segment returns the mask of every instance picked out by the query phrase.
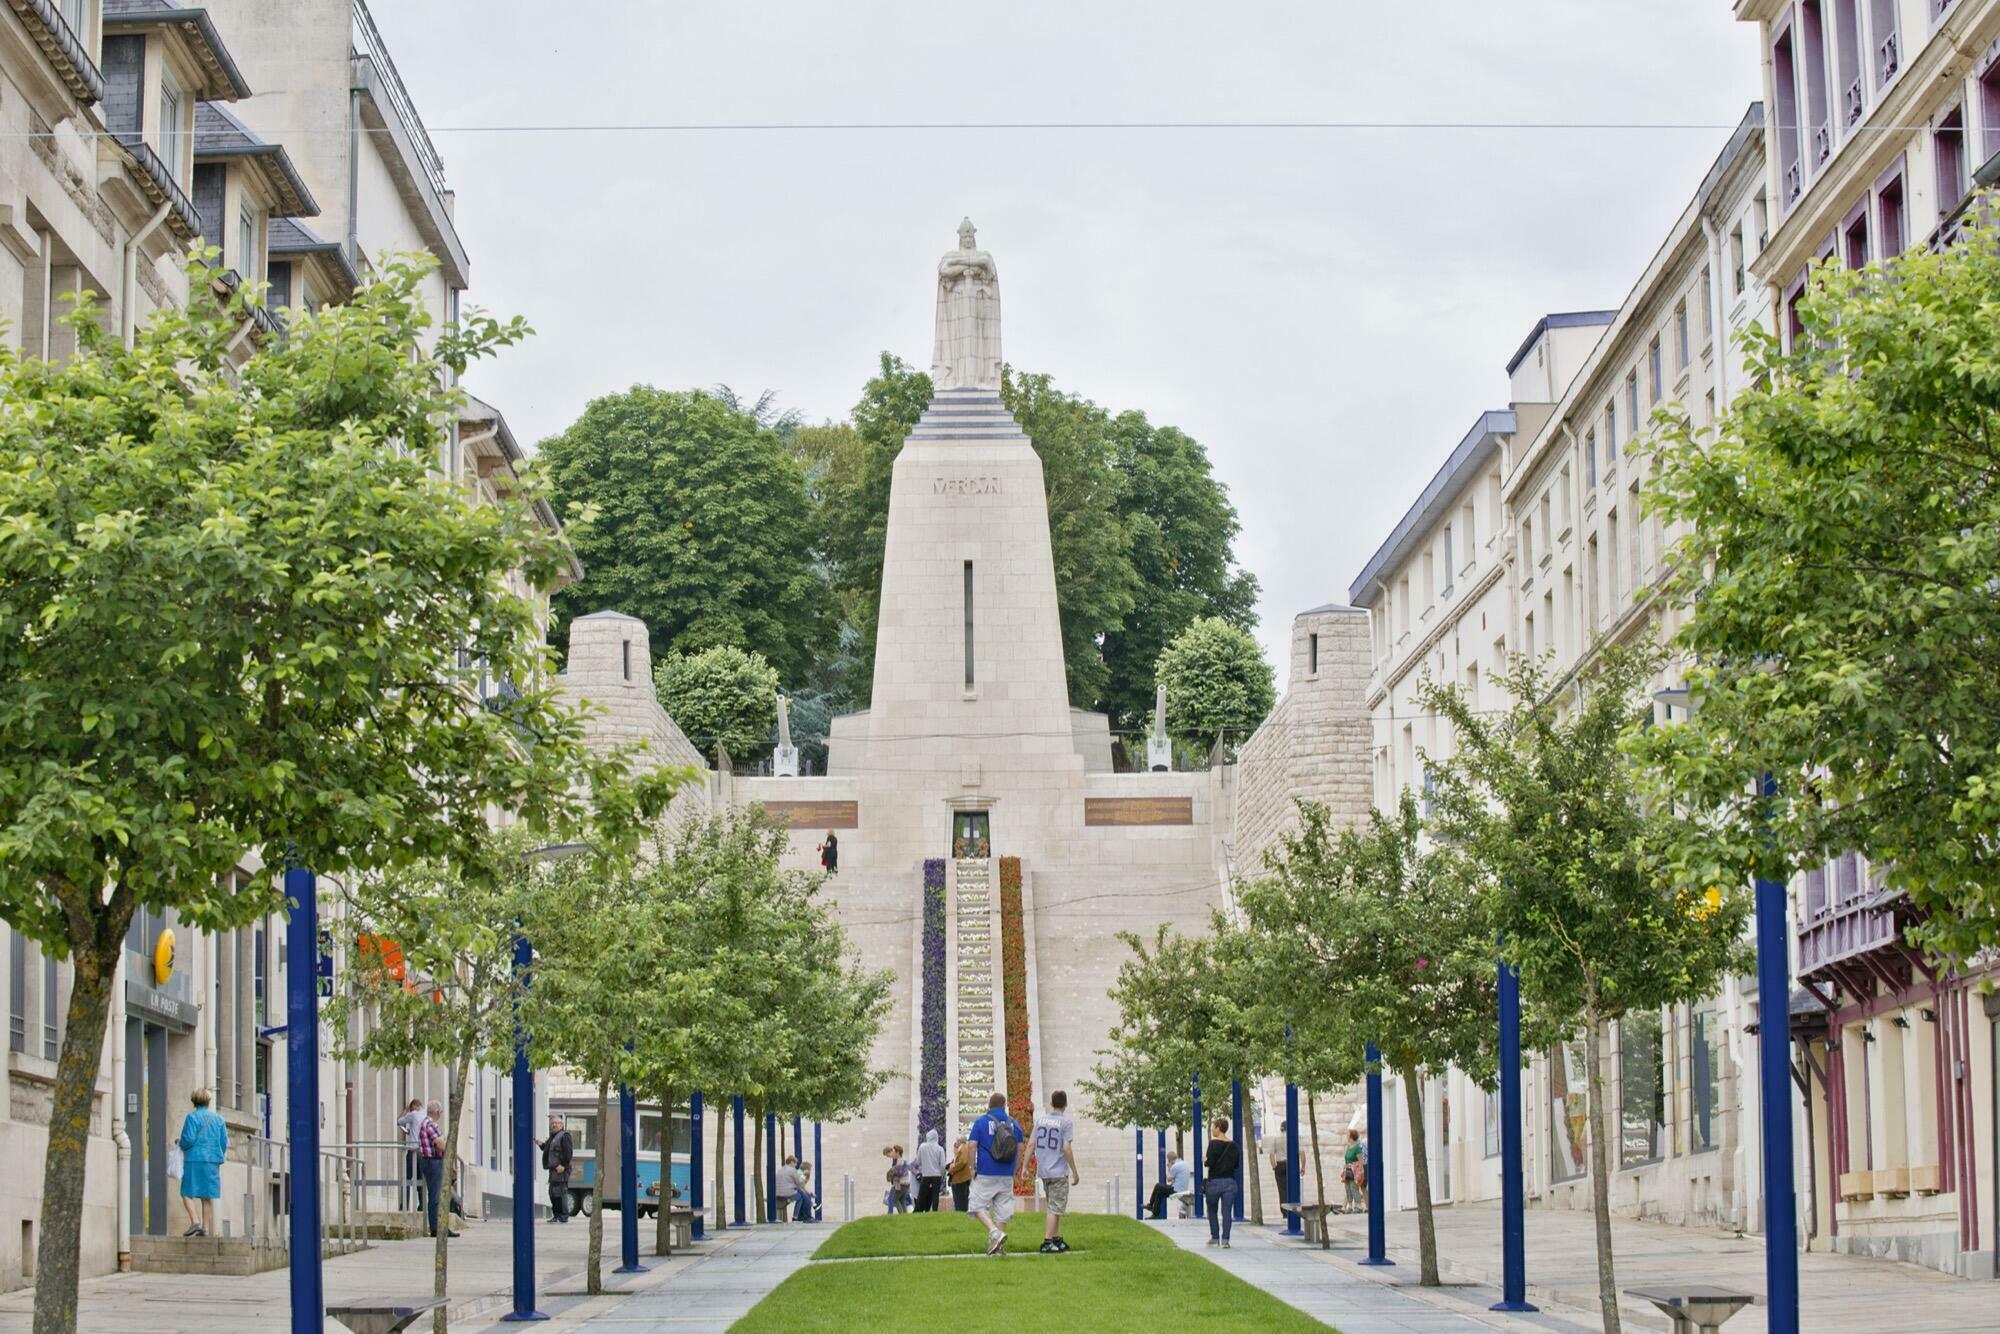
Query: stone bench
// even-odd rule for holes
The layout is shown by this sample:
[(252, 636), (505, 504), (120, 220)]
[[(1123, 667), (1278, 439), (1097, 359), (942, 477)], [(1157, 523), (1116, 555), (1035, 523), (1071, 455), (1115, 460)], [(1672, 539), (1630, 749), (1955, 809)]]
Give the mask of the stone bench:
[(400, 1334), (419, 1318), (447, 1305), (444, 1298), (423, 1298), (399, 1302), (350, 1303), (328, 1305), (326, 1314), (357, 1334)]
[(1649, 1302), (1670, 1319), (1673, 1334), (1712, 1334), (1744, 1307), (1753, 1303), (1756, 1297), (1733, 1289), (1697, 1284), (1663, 1287), (1626, 1289), (1627, 1295)]
[(1310, 1243), (1318, 1244), (1324, 1241), (1325, 1219), (1328, 1215), (1343, 1212), (1340, 1206), (1329, 1204), (1323, 1205), (1312, 1203), (1283, 1203), (1279, 1206), (1283, 1214), (1297, 1216), (1302, 1220), (1305, 1240)]

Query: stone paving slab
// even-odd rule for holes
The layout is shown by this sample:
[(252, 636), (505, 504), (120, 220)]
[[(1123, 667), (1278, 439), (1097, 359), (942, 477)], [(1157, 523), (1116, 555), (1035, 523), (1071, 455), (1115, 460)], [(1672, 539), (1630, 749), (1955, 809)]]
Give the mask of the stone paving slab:
[[(794, 1272), (803, 1267), (833, 1229), (825, 1225), (793, 1224), (726, 1232), (719, 1243), (703, 1242), (685, 1264), (666, 1277), (642, 1276), (631, 1295), (593, 1298), (536, 1329), (543, 1331), (589, 1330), (620, 1334), (628, 1330), (660, 1330), (683, 1334), (721, 1334)], [(519, 1329), (498, 1324), (493, 1329)]]
[[(1962, 1279), (1913, 1265), (1817, 1250), (1800, 1254), (1801, 1327), (1817, 1334), (1943, 1334), (2000, 1329), (2000, 1282)], [(1613, 1218), (1613, 1247), (1620, 1294), (1633, 1288), (1689, 1283), (1721, 1285), (1759, 1294), (1759, 1304), (1745, 1309), (1725, 1326), (1726, 1334), (1765, 1334), (1767, 1323), (1761, 1295), (1767, 1291), (1763, 1238), (1709, 1229)], [(1591, 1214), (1582, 1211), (1530, 1208), (1526, 1215), (1529, 1300), (1597, 1313), (1595, 1239)], [(1496, 1203), (1443, 1206), (1435, 1210), (1441, 1274), (1448, 1280), (1497, 1285), (1501, 1275), (1499, 1210)], [(1414, 1211), (1398, 1211), (1388, 1216), (1388, 1252), (1401, 1268), (1416, 1265), (1417, 1219)], [(1365, 1254), (1365, 1217), (1338, 1216), (1329, 1220), (1334, 1247)], [(1666, 1330), (1668, 1322), (1649, 1304), (1621, 1296), (1620, 1311), (1627, 1325), (1648, 1330)]]

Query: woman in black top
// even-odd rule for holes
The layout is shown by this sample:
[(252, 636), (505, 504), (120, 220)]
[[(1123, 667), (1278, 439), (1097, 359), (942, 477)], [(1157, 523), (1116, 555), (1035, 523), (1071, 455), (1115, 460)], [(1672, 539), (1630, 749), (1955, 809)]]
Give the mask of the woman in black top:
[(1238, 1189), (1237, 1173), (1241, 1163), (1241, 1151), (1229, 1137), (1231, 1124), (1227, 1118), (1218, 1118), (1212, 1123), (1213, 1137), (1208, 1144), (1205, 1157), (1205, 1188), (1211, 1237), (1208, 1245), (1228, 1248), (1234, 1207)]

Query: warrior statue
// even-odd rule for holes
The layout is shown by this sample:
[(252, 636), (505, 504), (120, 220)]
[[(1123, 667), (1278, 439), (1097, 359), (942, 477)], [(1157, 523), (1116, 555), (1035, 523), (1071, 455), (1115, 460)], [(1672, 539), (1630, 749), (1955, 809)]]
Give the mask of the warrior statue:
[(934, 355), (931, 373), (935, 389), (998, 389), (1001, 369), (1000, 312), (997, 269), (991, 255), (975, 246), (975, 228), (968, 217), (958, 227), (959, 247), (941, 258), (938, 270)]

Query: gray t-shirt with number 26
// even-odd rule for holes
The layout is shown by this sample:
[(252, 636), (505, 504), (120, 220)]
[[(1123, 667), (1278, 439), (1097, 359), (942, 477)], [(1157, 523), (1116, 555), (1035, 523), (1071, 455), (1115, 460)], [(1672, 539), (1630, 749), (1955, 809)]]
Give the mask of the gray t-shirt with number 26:
[(1037, 1176), (1044, 1179), (1065, 1178), (1071, 1174), (1063, 1151), (1074, 1139), (1073, 1121), (1065, 1114), (1049, 1112), (1036, 1118), (1032, 1130)]

